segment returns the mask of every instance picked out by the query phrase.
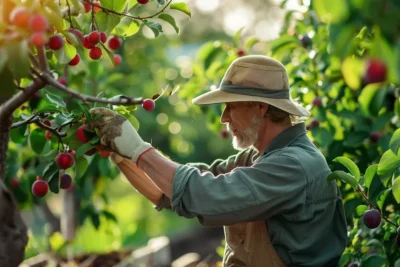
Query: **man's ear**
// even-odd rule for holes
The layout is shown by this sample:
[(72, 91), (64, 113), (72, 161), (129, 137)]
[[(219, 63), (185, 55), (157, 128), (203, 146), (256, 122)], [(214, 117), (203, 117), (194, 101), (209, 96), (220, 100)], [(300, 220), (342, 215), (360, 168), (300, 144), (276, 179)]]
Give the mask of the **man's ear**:
[(265, 103), (260, 103), (259, 106), (260, 115), (261, 117), (266, 116), (266, 115), (268, 111), (269, 104)]

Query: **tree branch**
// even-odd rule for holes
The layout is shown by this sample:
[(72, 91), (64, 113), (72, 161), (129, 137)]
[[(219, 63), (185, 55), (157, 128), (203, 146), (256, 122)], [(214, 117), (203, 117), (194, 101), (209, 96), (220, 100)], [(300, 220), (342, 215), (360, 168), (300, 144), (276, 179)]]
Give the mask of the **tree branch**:
[(43, 71), (49, 71), (48, 61), (46, 55), (45, 51), (43, 46), (39, 46), (41, 47), (37, 47), (39, 60), (41, 69)]
[(111, 100), (104, 98), (100, 98), (81, 94), (61, 84), (53, 78), (53, 77), (50, 73), (46, 72), (39, 77), (42, 77), (46, 83), (66, 93), (71, 96), (81, 100), (85, 102), (92, 102), (108, 104), (117, 105), (133, 105), (142, 104), (143, 102), (142, 98), (129, 98), (129, 97), (118, 99), (120, 100)]
[(169, 0), (169, 1), (161, 10), (154, 14), (149, 16), (142, 17), (138, 16), (134, 16), (126, 13), (122, 13), (106, 8), (102, 6), (99, 6), (87, 0), (84, 1), (90, 4), (90, 5), (99, 7), (100, 8), (106, 13), (111, 13), (119, 16), (123, 16), (131, 18), (137, 20), (142, 20), (152, 18), (158, 15), (163, 12), (169, 6), (172, 1), (173, 0)]
[(11, 129), (12, 129), (25, 125), (32, 123), (37, 123), (35, 122), (39, 121), (38, 114), (35, 114), (33, 115), (29, 118), (25, 120), (16, 122), (11, 125)]

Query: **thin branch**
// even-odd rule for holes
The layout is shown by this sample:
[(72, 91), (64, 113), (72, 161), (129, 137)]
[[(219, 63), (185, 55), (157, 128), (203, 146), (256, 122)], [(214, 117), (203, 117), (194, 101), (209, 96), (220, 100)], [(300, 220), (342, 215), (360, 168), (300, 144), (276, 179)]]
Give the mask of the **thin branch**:
[(21, 126), (33, 123), (37, 123), (35, 122), (39, 121), (38, 114), (35, 114), (33, 115), (29, 118), (25, 120), (16, 122), (11, 125), (11, 129), (17, 128)]
[(131, 18), (137, 20), (142, 20), (152, 18), (160, 14), (169, 6), (172, 1), (173, 0), (169, 0), (169, 2), (159, 11), (152, 15), (143, 17), (138, 16), (134, 16), (126, 13), (122, 13), (106, 8), (102, 6), (97, 6), (99, 5), (94, 4), (88, 0), (86, 0), (84, 1), (90, 4), (90, 5), (99, 7), (100, 8), (106, 13), (111, 13), (119, 16), (123, 16)]
[(31, 53), (29, 53), (29, 57), (34, 67), (39, 68), (40, 66), (38, 59), (37, 60), (36, 56)]
[(39, 120), (34, 122), (36, 123), (36, 124), (42, 128), (46, 129), (47, 130), (56, 135), (57, 137), (60, 141), (61, 142), (62, 137), (66, 137), (67, 135), (67, 133), (65, 132), (59, 132), (54, 128), (48, 126), (44, 124)]
[(41, 77), (45, 80), (45, 82), (54, 87), (66, 93), (70, 96), (74, 97), (83, 101), (84, 102), (92, 102), (109, 104), (116, 105), (131, 105), (142, 104), (143, 102), (142, 98), (130, 98), (126, 97), (119, 100), (111, 100), (104, 98), (100, 98), (81, 94), (61, 84), (53, 78), (53, 77), (50, 73), (46, 72), (47, 73), (43, 73)]
[(70, 24), (70, 27), (73, 28), (74, 28), (72, 21), (71, 13), (71, 9), (70, 5), (69, 0), (66, 0), (66, 2), (68, 9), (68, 16)]
[(41, 69), (43, 71), (47, 71), (49, 70), (48, 61), (46, 57), (45, 51), (43, 46), (39, 46), (41, 47), (37, 47), (39, 60)]

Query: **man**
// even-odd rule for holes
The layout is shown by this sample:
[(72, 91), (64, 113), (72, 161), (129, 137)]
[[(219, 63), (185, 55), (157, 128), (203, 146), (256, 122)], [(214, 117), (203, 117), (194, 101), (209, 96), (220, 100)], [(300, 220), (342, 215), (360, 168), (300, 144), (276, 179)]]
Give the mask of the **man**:
[(114, 155), (114, 161), (135, 187), (160, 208), (169, 204), (176, 213), (187, 218), (197, 217), (201, 224), (208, 226), (224, 226), (226, 242), (223, 264), (228, 267), (245, 266), (254, 267), (273, 266), (336, 266), (345, 247), (347, 233), (342, 201), (338, 188), (334, 181), (328, 183), (326, 178), (331, 172), (324, 157), (307, 137), (305, 126), (301, 119), (309, 116), (309, 112), (291, 99), (286, 70), (280, 62), (266, 56), (246, 56), (235, 60), (228, 69), (218, 90), (211, 91), (194, 99), (192, 103), (199, 104), (226, 103), (226, 107), (221, 117), (221, 122), (226, 124), (233, 137), (233, 146), (242, 151), (224, 161), (216, 161), (210, 167), (204, 164), (180, 165), (166, 158), (148, 143), (144, 142), (129, 122), (124, 118), (105, 108), (95, 108), (90, 111), (92, 115), (101, 114), (100, 118), (93, 123), (93, 127), (97, 127), (102, 145), (108, 147), (126, 159)]

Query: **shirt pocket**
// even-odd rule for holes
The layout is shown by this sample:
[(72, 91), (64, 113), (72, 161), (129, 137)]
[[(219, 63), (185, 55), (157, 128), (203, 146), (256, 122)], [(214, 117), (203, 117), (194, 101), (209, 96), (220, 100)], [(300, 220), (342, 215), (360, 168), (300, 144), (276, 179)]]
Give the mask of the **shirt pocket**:
[(225, 230), (226, 240), (229, 246), (231, 246), (235, 247), (239, 245), (244, 243), (246, 232), (247, 223), (239, 223), (230, 226), (226, 226)]

